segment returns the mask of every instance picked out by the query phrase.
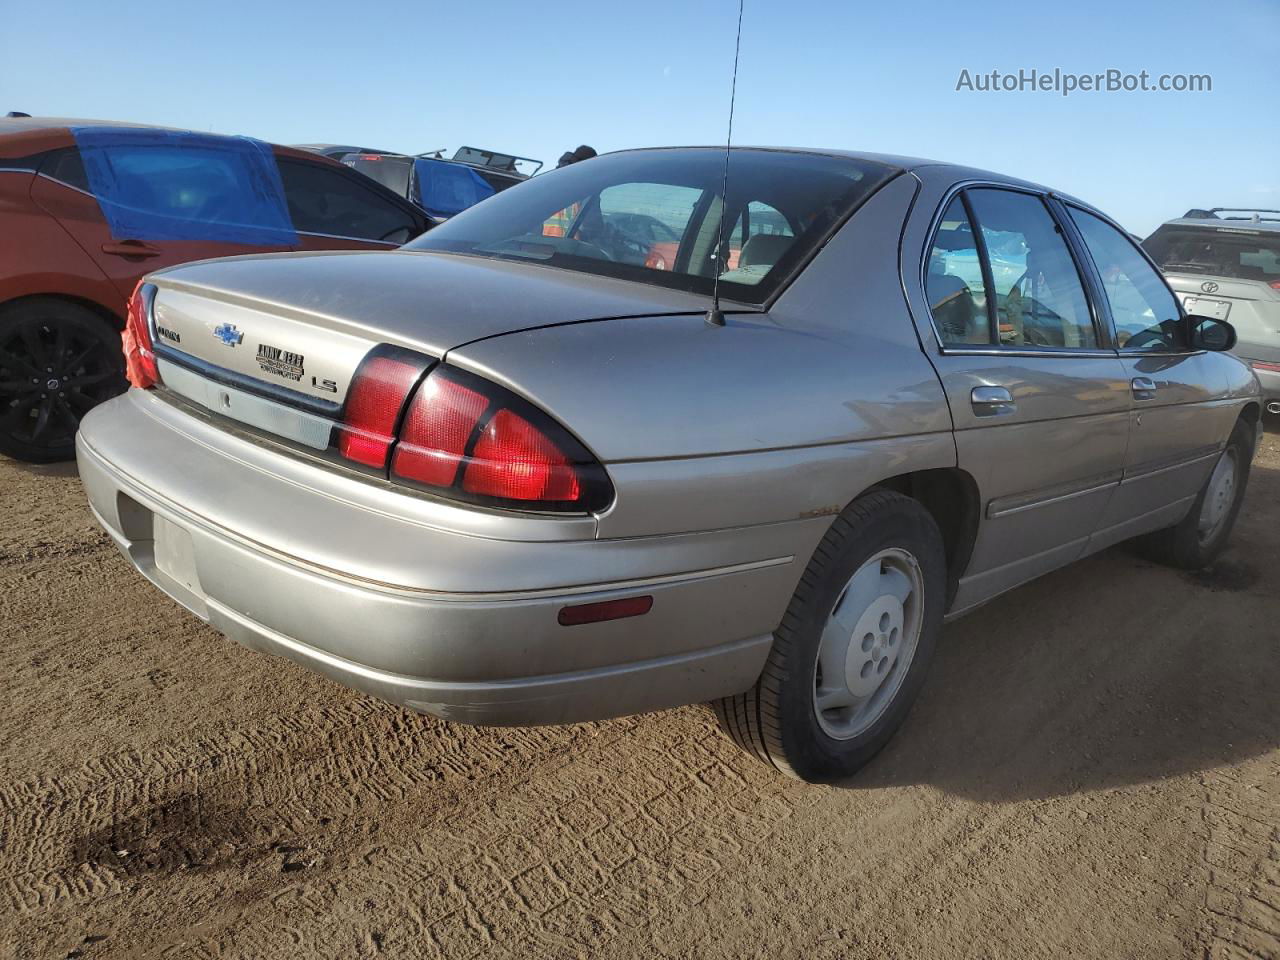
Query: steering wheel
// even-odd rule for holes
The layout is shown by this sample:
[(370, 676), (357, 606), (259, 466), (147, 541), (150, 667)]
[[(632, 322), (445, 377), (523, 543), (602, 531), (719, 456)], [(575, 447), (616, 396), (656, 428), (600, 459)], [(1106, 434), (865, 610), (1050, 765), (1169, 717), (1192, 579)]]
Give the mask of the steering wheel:
[(1162, 332), (1157, 328), (1147, 328), (1131, 336), (1123, 345), (1123, 349), (1139, 349), (1152, 344), (1157, 344), (1163, 347), (1169, 345)]

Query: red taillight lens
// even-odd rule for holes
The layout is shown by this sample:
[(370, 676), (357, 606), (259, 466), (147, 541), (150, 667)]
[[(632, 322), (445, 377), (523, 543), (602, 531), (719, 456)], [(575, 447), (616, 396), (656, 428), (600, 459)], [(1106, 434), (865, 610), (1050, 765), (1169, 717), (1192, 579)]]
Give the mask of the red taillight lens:
[(122, 347), (124, 354), (127, 380), (132, 386), (142, 389), (148, 389), (156, 385), (160, 379), (151, 335), (148, 315), (150, 311), (155, 289), (152, 285), (139, 282), (128, 303), (126, 327), (122, 335)]
[(1276, 290), (1276, 291), (1280, 292), (1280, 279), (1269, 282), (1269, 286)]
[(385, 470), (404, 404), (430, 361), (408, 351), (378, 348), (363, 360), (355, 375), (349, 388), (337, 440), (338, 453), (344, 458), (362, 465)]
[(463, 477), (463, 488), (466, 492), (508, 500), (574, 502), (580, 498), (581, 486), (574, 466), (553, 441), (529, 421), (507, 409), (500, 409), (490, 418), (479, 436)]
[(1275, 372), (1280, 373), (1280, 363), (1275, 363), (1253, 360), (1249, 362), (1253, 368), (1263, 370), (1269, 372)]
[(405, 416), (391, 466), (391, 479), (416, 483), (457, 498), (490, 505), (554, 511), (590, 511), (604, 508), (612, 498), (612, 489), (602, 467), (569, 432), (531, 404), (507, 390), (481, 378), (450, 368), (436, 367), (417, 391)]
[(437, 374), (428, 378), (417, 393), (406, 417), (392, 465), (392, 474), (427, 486), (442, 487), (454, 486), (459, 468), (481, 416), (490, 405), (490, 399), (482, 393), (457, 382), (446, 375)]

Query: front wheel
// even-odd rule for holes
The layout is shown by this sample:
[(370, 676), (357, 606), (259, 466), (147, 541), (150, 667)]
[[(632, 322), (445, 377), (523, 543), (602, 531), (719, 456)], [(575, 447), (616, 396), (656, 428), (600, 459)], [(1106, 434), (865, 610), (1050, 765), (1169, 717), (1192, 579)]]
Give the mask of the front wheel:
[(740, 747), (784, 773), (813, 783), (847, 778), (867, 763), (888, 741), (906, 716), (923, 682), (941, 625), (946, 587), (943, 539), (931, 515), (915, 500), (893, 492), (877, 491), (859, 498), (839, 516), (811, 559), (778, 630), (762, 676), (750, 690), (714, 704), (721, 726)]
[(1157, 562), (1186, 569), (1198, 569), (1211, 563), (1225, 547), (1244, 498), (1257, 434), (1253, 427), (1242, 420), (1237, 422), (1227, 443), (1188, 513), (1180, 523), (1141, 538), (1136, 542), (1140, 553)]

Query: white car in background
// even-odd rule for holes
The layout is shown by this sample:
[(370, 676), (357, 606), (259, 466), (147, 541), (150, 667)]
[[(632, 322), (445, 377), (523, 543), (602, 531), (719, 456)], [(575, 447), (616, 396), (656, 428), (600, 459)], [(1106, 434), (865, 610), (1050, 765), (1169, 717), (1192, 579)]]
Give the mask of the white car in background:
[(1233, 351), (1252, 366), (1262, 386), (1268, 412), (1280, 415), (1280, 210), (1215, 208), (1190, 210), (1184, 217), (1166, 222), (1141, 244), (1163, 272), (1188, 313), (1231, 322), (1239, 338)]

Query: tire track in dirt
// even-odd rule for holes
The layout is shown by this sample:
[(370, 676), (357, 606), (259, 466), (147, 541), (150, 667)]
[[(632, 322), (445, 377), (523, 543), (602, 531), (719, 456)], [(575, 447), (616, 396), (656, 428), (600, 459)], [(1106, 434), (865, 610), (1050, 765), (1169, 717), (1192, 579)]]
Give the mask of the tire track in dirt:
[(1202, 812), (1206, 837), (1204, 857), (1210, 872), (1205, 896), (1208, 947), (1206, 953), (1211, 960), (1273, 960), (1280, 957), (1280, 762), (1273, 758), (1261, 758), (1231, 769), (1215, 770), (1204, 777), (1206, 800)]

